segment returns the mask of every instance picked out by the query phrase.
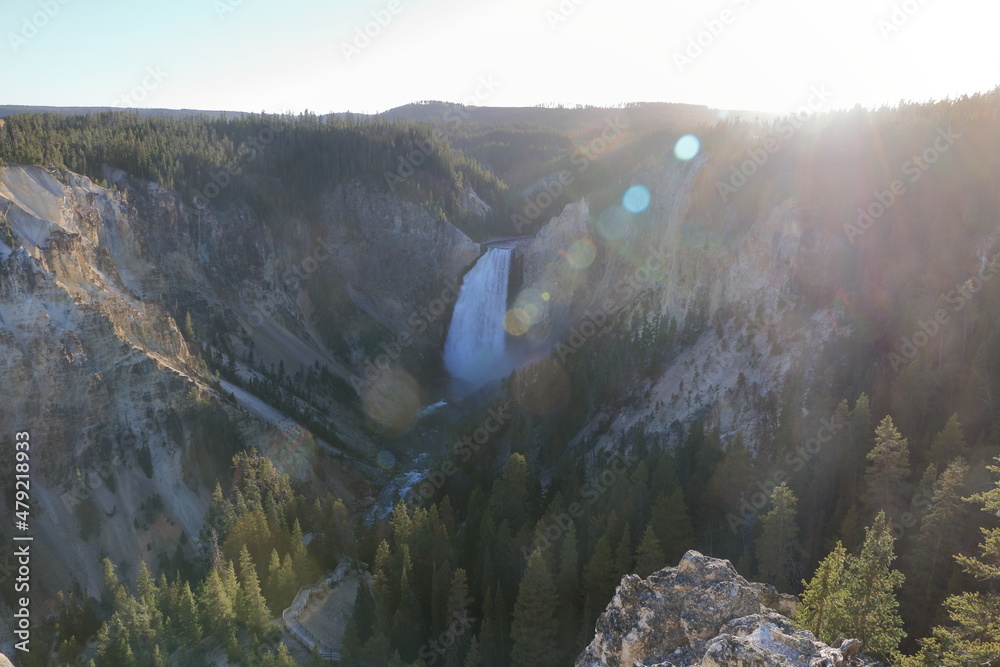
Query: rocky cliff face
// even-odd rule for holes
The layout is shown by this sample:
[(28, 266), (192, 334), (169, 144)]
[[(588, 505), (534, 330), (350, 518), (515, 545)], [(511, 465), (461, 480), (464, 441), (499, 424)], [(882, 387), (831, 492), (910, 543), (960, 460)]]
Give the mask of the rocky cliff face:
[(788, 617), (795, 614), (796, 598), (778, 593), (772, 586), (749, 582), (739, 575), (728, 561), (710, 558), (689, 550), (676, 568), (668, 567), (642, 579), (635, 575), (625, 576), (605, 612), (598, 618), (594, 640), (577, 659), (577, 667), (823, 667), (870, 664), (867, 659), (857, 656), (857, 644), (853, 642), (840, 649), (830, 647), (817, 640), (811, 633), (795, 628)]
[[(436, 346), (443, 343), (450, 312), (437, 314), (431, 310), (432, 304), (444, 294), (450, 299), (457, 290), (462, 276), (480, 256), (480, 247), (461, 231), (423, 208), (355, 184), (335, 188), (325, 200), (323, 215), (327, 220), (351, 220), (350, 224), (328, 225), (329, 239), (335, 263), (354, 289), (359, 305), (392, 332), (408, 331), (419, 340)], [(415, 315), (427, 323), (416, 328), (410, 321)]]
[[(11, 233), (0, 252), (0, 421), (0, 430), (6, 437), (24, 429), (32, 435), (32, 529), (37, 547), (34, 561), (41, 583), (54, 591), (78, 582), (88, 593), (97, 594), (101, 579), (99, 551), (126, 563), (140, 553), (153, 562), (159, 550), (173, 549), (181, 534), (197, 536), (206, 504), (184, 468), (186, 447), (168, 437), (163, 427), (174, 402), (206, 387), (195, 378), (195, 362), (171, 315), (157, 302), (144, 301), (128, 283), (129, 266), (116, 267), (111, 256), (124, 251), (122, 199), (73, 174), (49, 172), (40, 168), (9, 166), (0, 170), (0, 210)], [(167, 511), (145, 518), (139, 506), (158, 493)], [(149, 456), (148, 476), (137, 459)]]
[(656, 168), (635, 177), (635, 184), (647, 188), (651, 200), (643, 211), (633, 214), (618, 204), (599, 210), (582, 201), (568, 207), (548, 223), (530, 243), (519, 246), (523, 285), (512, 303), (532, 322), (520, 339), (547, 351), (558, 341), (565, 343), (553, 349), (557, 361), (579, 353), (610, 329), (602, 323), (614, 320), (616, 329), (635, 341), (672, 321), (685, 338), (676, 357), (657, 374), (625, 385), (618, 404), (598, 414), (576, 440), (596, 443), (596, 449), (615, 450), (623, 435), (638, 424), (648, 433), (663, 434), (668, 441), (698, 416), (724, 434), (743, 431), (750, 447), (771, 437), (775, 416), (762, 413), (760, 406), (773, 401), (791, 371), (809, 376), (826, 345), (849, 332), (841, 314), (827, 307), (813, 308), (803, 296), (818, 280), (809, 268), (821, 269), (841, 240), (814, 231), (793, 198), (761, 203), (754, 219), (742, 219), (736, 209), (725, 211), (723, 219), (706, 219), (701, 213), (698, 181), (702, 160)]
[[(307, 477), (317, 468), (337, 495), (360, 502), (369, 492), (364, 455), (375, 450), (359, 410), (329, 401), (315, 410), (356, 461), (323, 457), (332, 447), (305, 447), (288, 420), (241, 390), (229, 401), (201, 361), (210, 355), (232, 360), (236, 373), (247, 380), (259, 374), (245, 357), (253, 349), (257, 364), (283, 364), (290, 376), (298, 369), (326, 366), (333, 375), (349, 378), (365, 352), (350, 341), (339, 354), (326, 345), (307, 287), (317, 276), (336, 275), (355, 299), (354, 310), (392, 331), (403, 330), (412, 304), (427, 303), (474, 262), (480, 249), (458, 230), (419, 207), (354, 184), (329, 193), (309, 221), (291, 215), (279, 224), (267, 223), (246, 208), (192, 210), (172, 190), (114, 175), (120, 186), (109, 190), (68, 171), (6, 164), (0, 174), (0, 439), (28, 429), (32, 442), (32, 527), (37, 547), (32, 567), (41, 587), (35, 600), (56, 600), (55, 592), (79, 583), (87, 594), (98, 595), (101, 583), (100, 555), (107, 555), (131, 577), (141, 557), (155, 568), (162, 556), (173, 556), (179, 544), (188, 558), (197, 557), (199, 534), (214, 478), (213, 460), (224, 459), (235, 442), (257, 447), (277, 461), (307, 460), (287, 467), (292, 476)], [(412, 343), (416, 350), (432, 349), (447, 323), (443, 316)], [(194, 338), (181, 334), (185, 311), (193, 314)], [(227, 442), (207, 438), (208, 433), (224, 433)], [(351, 330), (347, 318), (336, 325)]]

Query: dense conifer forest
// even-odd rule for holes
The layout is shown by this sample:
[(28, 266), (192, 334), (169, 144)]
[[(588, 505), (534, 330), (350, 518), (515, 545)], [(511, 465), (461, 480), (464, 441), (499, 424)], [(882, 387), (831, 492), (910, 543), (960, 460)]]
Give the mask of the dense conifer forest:
[[(695, 364), (684, 393), (673, 398), (693, 418), (665, 433), (647, 433), (640, 423), (610, 453), (593, 451), (594, 434), (580, 435), (595, 415), (651, 381), (699, 338), (748, 328), (765, 336), (775, 352), (786, 342), (762, 313), (732, 311), (708, 317), (708, 294), (665, 318), (642, 293), (575, 354), (558, 357), (568, 382), (551, 387), (543, 360), (515, 372), (496, 389), (490, 408), (505, 416), (482, 452), (452, 448), (488, 418), (486, 406), (456, 423), (441, 423), (434, 443), (376, 435), (400, 457), (429, 451), (434, 472), (411, 489), (384, 518), (351, 517), (341, 499), (296, 487), (265, 458), (234, 440), (217, 443), (213, 500), (200, 540), (209, 545), (201, 559), (177, 558), (128, 574), (105, 561), (105, 594), (98, 600), (67, 590), (62, 614), (46, 621), (39, 640), (69, 664), (96, 638), (97, 666), (207, 664), (216, 650), (246, 665), (295, 665), (271, 624), (299, 590), (345, 561), (369, 566), (343, 641), (341, 665), (545, 666), (569, 664), (586, 645), (621, 576), (673, 566), (688, 548), (731, 560), (741, 574), (801, 597), (797, 623), (828, 643), (842, 635), (863, 638), (867, 653), (902, 666), (992, 664), (1000, 657), (1000, 403), (1000, 281), (992, 281), (998, 259), (958, 253), (997, 228), (1000, 91), (960, 99), (769, 120), (727, 120), (685, 129), (701, 137), (703, 163), (693, 184), (698, 222), (724, 245), (739, 237), (761, 209), (793, 194), (814, 229), (834, 229), (845, 241), (798, 278), (787, 307), (799, 313), (826, 306), (850, 333), (828, 348), (809, 377), (793, 373), (784, 385), (765, 387), (754, 432), (720, 432), (711, 407), (729, 399), (700, 379), (711, 358)], [(511, 219), (523, 209), (522, 188), (547, 174), (566, 169), (594, 135), (544, 127), (468, 124), (451, 129), (370, 118), (250, 115), (239, 118), (165, 119), (110, 112), (82, 117), (28, 114), (8, 117), (0, 132), (0, 159), (74, 170), (106, 185), (114, 167), (129, 174), (113, 186), (129, 189), (142, 178), (179, 191), (192, 208), (244, 206), (265, 218), (291, 206), (308, 217), (319, 194), (352, 178), (387, 190), (403, 156), (418, 152), (427, 162), (397, 187), (405, 198), (426, 205), (477, 239), (531, 232), (542, 220), (520, 229)], [(562, 204), (587, 196), (593, 208), (620, 196), (633, 176), (676, 160), (671, 151), (681, 131), (667, 121), (612, 144), (559, 196)], [(282, 370), (254, 390), (280, 404), (320, 383), (320, 369), (293, 378)], [(895, 179), (904, 179), (909, 192), (868, 227), (854, 229), (859, 211)], [(725, 190), (744, 159), (780, 136), (782, 145), (747, 183)], [(494, 209), (483, 218), (460, 203), (468, 186)], [(914, 147), (938, 146), (934, 163), (914, 161)], [(226, 375), (226, 360), (205, 352), (206, 369)], [(349, 388), (325, 379), (345, 404), (357, 406)], [(551, 410), (533, 411), (523, 396), (545, 397)], [(927, 331), (940, 308), (951, 322)], [(222, 172), (232, 183), (209, 198)], [(50, 664), (41, 650), (26, 664)], [(920, 330), (932, 343), (914, 344)]]

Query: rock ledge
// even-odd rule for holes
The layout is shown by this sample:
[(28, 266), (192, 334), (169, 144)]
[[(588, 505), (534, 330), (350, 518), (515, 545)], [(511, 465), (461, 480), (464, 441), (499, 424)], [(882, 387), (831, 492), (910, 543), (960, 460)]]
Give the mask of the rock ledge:
[(595, 637), (576, 661), (577, 667), (785, 667), (839, 667), (868, 664), (867, 660), (857, 655), (857, 643), (845, 642), (843, 651), (820, 642), (809, 632), (795, 628), (789, 619), (796, 611), (797, 598), (782, 594), (769, 585), (749, 582), (737, 573), (729, 561), (707, 557), (696, 551), (688, 551), (676, 567), (665, 568), (643, 579), (633, 574), (623, 577), (614, 597), (597, 622)]

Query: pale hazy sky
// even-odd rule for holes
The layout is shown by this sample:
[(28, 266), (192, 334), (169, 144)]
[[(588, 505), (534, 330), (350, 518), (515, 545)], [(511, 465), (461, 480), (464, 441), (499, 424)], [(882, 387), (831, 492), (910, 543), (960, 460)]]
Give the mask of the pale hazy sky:
[[(726, 108), (786, 111), (807, 103), (814, 88), (829, 92), (828, 108), (935, 99), (988, 90), (1000, 83), (1000, 40), (996, 39), (1000, 5), (992, 0), (724, 0), (717, 2), (614, 0), (199, 0), (1, 0), (0, 5), (0, 104), (165, 107), (279, 112), (300, 110), (374, 112), (425, 98), (503, 107), (546, 103), (610, 105), (636, 101), (690, 102)], [(356, 31), (372, 20), (379, 12), (385, 25), (370, 24), (371, 42), (355, 44)], [(701, 41), (701, 51), (688, 51), (690, 40)]]

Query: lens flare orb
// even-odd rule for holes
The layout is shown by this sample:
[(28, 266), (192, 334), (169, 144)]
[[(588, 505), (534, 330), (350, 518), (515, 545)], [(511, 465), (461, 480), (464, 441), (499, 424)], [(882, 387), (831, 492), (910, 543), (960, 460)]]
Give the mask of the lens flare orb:
[(393, 436), (397, 436), (407, 431), (416, 421), (422, 404), (420, 384), (411, 376), (399, 368), (389, 368), (368, 382), (362, 394), (362, 405), (365, 412), (383, 431)]
[(649, 206), (651, 199), (650, 191), (644, 186), (640, 185), (634, 185), (627, 190), (624, 195), (622, 201), (622, 206), (631, 213), (636, 214), (643, 212)]
[(687, 161), (693, 159), (698, 153), (700, 149), (700, 141), (694, 134), (687, 134), (678, 139), (674, 149), (674, 153), (678, 160)]
[(507, 313), (504, 319), (504, 329), (511, 335), (516, 336), (520, 336), (526, 333), (530, 328), (531, 321), (527, 312), (521, 308), (512, 308)]
[(377, 463), (382, 469), (389, 470), (396, 466), (397, 458), (394, 452), (383, 448), (377, 455), (376, 459)]

